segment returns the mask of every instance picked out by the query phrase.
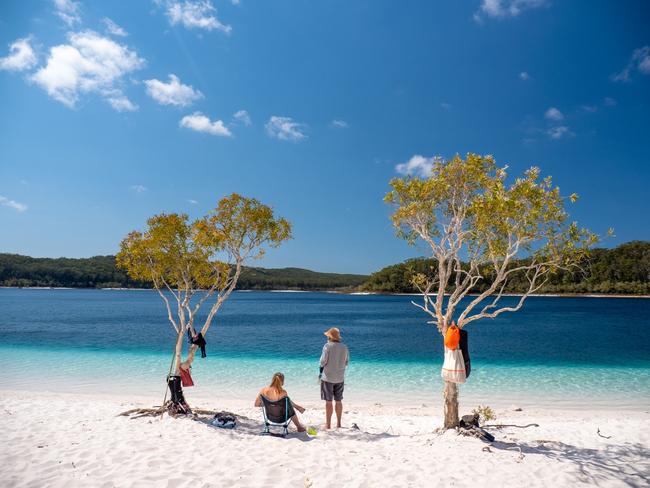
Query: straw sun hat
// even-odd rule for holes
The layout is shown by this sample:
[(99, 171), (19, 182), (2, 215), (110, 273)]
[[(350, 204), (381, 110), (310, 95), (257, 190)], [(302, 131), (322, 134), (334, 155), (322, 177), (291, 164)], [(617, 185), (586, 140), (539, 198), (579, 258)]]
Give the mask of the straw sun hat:
[(334, 327), (331, 328), (324, 332), (325, 337), (326, 336), (333, 341), (338, 342), (341, 340), (340, 332), (338, 328)]

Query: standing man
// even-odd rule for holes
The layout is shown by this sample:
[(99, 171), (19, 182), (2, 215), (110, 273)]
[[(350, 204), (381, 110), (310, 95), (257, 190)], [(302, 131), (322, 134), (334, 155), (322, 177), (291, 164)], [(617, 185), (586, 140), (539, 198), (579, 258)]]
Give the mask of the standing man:
[(328, 342), (324, 345), (320, 361), (321, 399), (326, 402), (326, 429), (330, 429), (333, 410), (333, 406), (332, 401), (335, 401), (335, 408), (337, 419), (337, 428), (341, 428), (342, 406), (345, 370), (349, 361), (349, 352), (347, 346), (341, 342), (340, 332), (338, 328), (332, 327), (323, 334), (328, 338)]

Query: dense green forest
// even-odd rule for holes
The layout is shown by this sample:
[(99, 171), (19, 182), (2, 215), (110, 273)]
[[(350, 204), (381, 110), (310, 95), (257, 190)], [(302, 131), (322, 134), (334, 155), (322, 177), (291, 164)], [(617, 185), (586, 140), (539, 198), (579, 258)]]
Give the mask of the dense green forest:
[[(131, 280), (124, 271), (115, 268), (115, 256), (98, 256), (80, 259), (62, 258), (36, 258), (12, 254), (0, 254), (0, 286), (27, 287), (31, 286), (52, 287), (97, 288), (121, 287), (128, 288), (147, 288), (152, 284)], [(325, 273), (320, 273), (298, 268), (270, 269), (257, 268), (244, 268), (238, 284), (238, 289), (257, 289), (261, 290), (280, 289), (320, 290), (352, 288), (360, 286), (368, 277), (364, 275)]]
[[(561, 271), (552, 276), (540, 293), (650, 294), (650, 241), (633, 241), (612, 249), (594, 249), (579, 270), (571, 272)], [(435, 273), (435, 261), (424, 258), (414, 258), (402, 263), (386, 267), (370, 276), (347, 274), (322, 273), (296, 268), (271, 269), (259, 268), (244, 268), (237, 288), (262, 290), (283, 289), (316, 290), (348, 290), (359, 289), (372, 292), (399, 293), (410, 293), (416, 291), (411, 283), (411, 276), (415, 273)], [(61, 258), (34, 258), (12, 254), (0, 254), (0, 286), (36, 286), (90, 288), (122, 287), (127, 288), (148, 288), (150, 284), (131, 280), (123, 271), (116, 269), (114, 256), (99, 256), (81, 259)], [(511, 293), (523, 292), (526, 286), (522, 277), (512, 276), (505, 290)], [(473, 290), (479, 293), (489, 285), (489, 274), (486, 279)]]
[[(559, 293), (580, 294), (587, 293), (610, 294), (632, 294), (645, 295), (650, 294), (650, 241), (633, 241), (612, 249), (594, 249), (582, 264), (580, 269), (572, 272), (560, 271), (552, 275), (547, 283), (538, 293)], [(374, 292), (405, 293), (417, 292), (410, 280), (414, 273), (430, 274), (436, 270), (435, 260), (421, 258), (416, 258), (384, 268), (372, 274), (363, 286), (364, 290)], [(510, 293), (520, 293), (526, 290), (527, 284), (522, 276), (515, 275), (509, 281), (505, 290)], [(487, 288), (490, 282), (488, 274), (486, 280), (478, 284), (474, 291), (479, 292)]]

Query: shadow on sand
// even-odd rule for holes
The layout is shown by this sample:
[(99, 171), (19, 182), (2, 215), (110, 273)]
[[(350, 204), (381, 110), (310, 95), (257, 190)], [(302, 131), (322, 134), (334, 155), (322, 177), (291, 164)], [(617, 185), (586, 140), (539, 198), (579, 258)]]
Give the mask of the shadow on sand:
[[(255, 436), (257, 437), (261, 435), (263, 428), (262, 422), (241, 415), (237, 415), (237, 425), (234, 430), (218, 428), (211, 424), (212, 418), (204, 415), (199, 415), (193, 420), (204, 424), (210, 428), (221, 432), (232, 433), (236, 432), (239, 435)], [(385, 432), (383, 433), (371, 433), (351, 428), (346, 428), (339, 430), (332, 430), (326, 435), (333, 435), (344, 438), (354, 438), (359, 440), (372, 441), (377, 441), (388, 438), (398, 437), (397, 435)], [(308, 442), (313, 440), (317, 437), (309, 436), (306, 432), (300, 433), (290, 430), (285, 439), (297, 439), (303, 442)]]
[(513, 452), (521, 452), (524, 456), (528, 454), (542, 455), (557, 461), (573, 463), (578, 467), (580, 474), (580, 481), (591, 484), (598, 485), (607, 480), (616, 479), (633, 487), (650, 486), (650, 448), (639, 443), (626, 443), (622, 445), (608, 444), (598, 449), (583, 448), (560, 442), (552, 441), (537, 441), (533, 443), (521, 442), (516, 443), (495, 441), (491, 444), (491, 448)]

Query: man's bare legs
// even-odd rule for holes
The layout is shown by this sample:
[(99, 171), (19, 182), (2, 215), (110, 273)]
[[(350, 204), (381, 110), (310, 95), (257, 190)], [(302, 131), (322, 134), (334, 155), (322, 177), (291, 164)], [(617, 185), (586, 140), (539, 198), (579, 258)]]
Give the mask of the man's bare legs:
[(341, 401), (336, 401), (335, 404), (335, 408), (337, 419), (337, 428), (341, 428), (341, 424), (342, 412), (343, 409)]
[(331, 420), (333, 413), (333, 406), (332, 401), (326, 401), (325, 409), (326, 411), (326, 429), (331, 429)]

